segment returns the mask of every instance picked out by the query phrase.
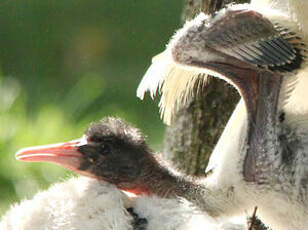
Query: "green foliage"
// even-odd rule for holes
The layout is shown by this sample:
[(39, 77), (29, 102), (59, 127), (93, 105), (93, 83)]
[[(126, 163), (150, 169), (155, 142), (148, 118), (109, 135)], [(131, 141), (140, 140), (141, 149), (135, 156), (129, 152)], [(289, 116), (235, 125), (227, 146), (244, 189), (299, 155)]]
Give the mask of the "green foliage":
[(136, 88), (147, 67), (151, 62), (151, 57), (163, 50), (165, 44), (178, 26), (182, 4), (175, 0), (164, 1), (136, 0), (94, 0), (90, 1), (72, 0), (63, 1), (47, 0), (34, 0), (24, 1), (13, 0), (0, 3), (0, 65), (2, 70), (0, 76), (0, 215), (7, 209), (8, 205), (22, 198), (30, 197), (39, 189), (44, 189), (50, 184), (68, 177), (71, 173), (56, 166), (45, 163), (31, 163), (17, 162), (13, 154), (21, 147), (61, 142), (80, 137), (90, 122), (106, 116), (119, 116), (140, 128), (147, 134), (151, 146), (158, 149), (162, 140), (163, 126), (159, 118), (157, 103), (148, 99), (142, 102), (135, 97)]

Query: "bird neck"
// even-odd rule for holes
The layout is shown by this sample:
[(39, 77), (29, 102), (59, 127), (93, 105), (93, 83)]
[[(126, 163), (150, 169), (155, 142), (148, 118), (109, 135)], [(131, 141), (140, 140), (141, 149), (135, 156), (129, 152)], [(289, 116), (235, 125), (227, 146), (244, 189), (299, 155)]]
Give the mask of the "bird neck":
[(171, 171), (169, 167), (165, 167), (160, 165), (158, 170), (154, 170), (157, 172), (152, 174), (150, 179), (142, 183), (142, 190), (147, 192), (142, 192), (149, 196), (154, 195), (159, 197), (168, 198), (183, 198), (191, 203), (195, 207), (200, 210), (207, 212), (210, 216), (215, 217), (222, 215), (230, 202), (226, 198), (227, 196), (223, 190), (216, 191), (215, 187), (213, 188), (208, 186), (206, 182), (207, 178), (201, 178), (197, 177), (185, 176), (173, 171)]
[[(248, 114), (249, 124), (248, 129), (247, 144), (248, 148), (246, 154), (244, 162), (244, 170), (243, 172), (245, 180), (251, 182), (257, 182), (259, 174), (268, 168), (264, 165), (271, 161), (268, 158), (275, 154), (278, 148), (277, 143), (279, 143), (277, 140), (280, 130), (279, 119), (279, 98), (281, 85), (283, 78), (283, 76), (279, 74), (264, 70), (259, 75), (259, 79), (258, 96), (256, 102), (256, 107), (253, 115)], [(270, 152), (274, 150), (274, 153)], [(263, 154), (265, 152), (268, 154)]]
[(174, 191), (172, 195), (178, 197), (182, 197), (190, 202), (196, 207), (205, 212), (209, 215), (213, 217), (218, 217), (224, 214), (229, 207), (231, 201), (227, 198), (226, 191), (229, 189), (219, 188), (219, 189), (215, 186), (210, 187), (206, 182), (208, 178), (186, 177), (180, 177), (176, 179), (178, 185)]

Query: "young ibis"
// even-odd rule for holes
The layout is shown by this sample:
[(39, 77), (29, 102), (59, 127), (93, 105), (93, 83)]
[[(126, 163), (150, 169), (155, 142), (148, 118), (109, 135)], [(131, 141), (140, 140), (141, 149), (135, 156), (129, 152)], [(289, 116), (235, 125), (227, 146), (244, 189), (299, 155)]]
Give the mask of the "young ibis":
[(55, 163), (78, 173), (79, 174), (106, 181), (117, 186), (119, 189), (139, 195), (143, 194), (148, 195), (156, 195), (160, 197), (170, 198), (178, 196), (194, 202), (198, 200), (203, 203), (203, 187), (202, 183), (197, 185), (195, 180), (184, 176), (176, 172), (162, 162), (152, 151), (146, 144), (143, 134), (136, 128), (127, 124), (123, 120), (110, 117), (103, 119), (97, 123), (93, 123), (87, 130), (82, 138), (64, 143), (34, 147), (30, 147), (22, 149), (15, 154), (18, 160), (31, 162), (42, 161)]
[[(205, 73), (224, 79), (235, 87), (242, 97), (225, 129), (212, 154), (207, 170), (212, 172), (203, 182), (202, 186), (193, 189), (186, 194), (198, 194), (195, 202), (211, 215), (218, 216), (239, 214), (258, 206), (258, 214), (264, 222), (274, 229), (285, 230), (289, 229), (298, 230), (306, 229), (308, 225), (308, 102), (307, 98), (308, 72), (306, 56), (307, 52), (306, 48), (308, 40), (308, 0), (252, 0), (252, 4), (232, 5), (218, 12), (212, 16), (201, 14), (191, 21), (186, 23), (174, 36), (163, 53), (153, 59), (153, 63), (138, 86), (137, 95), (142, 98), (147, 90), (154, 96), (159, 90), (162, 94), (160, 105), (165, 122), (170, 122), (176, 106), (183, 104), (186, 98), (192, 95), (196, 80), (204, 79)], [(185, 184), (183, 188), (190, 187)]]
[[(195, 205), (202, 206), (206, 205), (203, 195), (207, 195), (208, 192), (204, 184), (185, 177), (173, 172), (158, 159), (147, 146), (141, 132), (119, 119), (111, 118), (107, 118), (91, 125), (81, 139), (59, 144), (26, 148), (19, 151), (16, 155), (16, 159), (29, 162), (42, 161), (51, 162), (92, 178), (88, 179), (83, 177), (73, 178), (69, 180), (52, 186), (47, 190), (39, 193), (31, 200), (24, 201), (10, 209), (0, 222), (0, 228), (9, 229), (28, 230), (29, 228), (37, 230), (56, 229), (145, 230), (157, 229), (164, 230), (178, 229), (183, 230), (200, 230), (205, 228), (209, 230), (245, 230), (245, 222), (238, 223), (225, 219), (218, 221), (199, 210)], [(123, 190), (132, 192), (141, 195), (133, 199), (122, 193), (115, 186)], [(217, 207), (208, 207), (212, 209)]]

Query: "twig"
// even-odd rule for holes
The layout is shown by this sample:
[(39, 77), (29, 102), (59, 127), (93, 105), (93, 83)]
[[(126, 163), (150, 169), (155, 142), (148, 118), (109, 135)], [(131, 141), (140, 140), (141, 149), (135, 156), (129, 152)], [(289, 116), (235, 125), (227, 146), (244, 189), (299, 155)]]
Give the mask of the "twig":
[(250, 225), (248, 229), (249, 230), (253, 230), (253, 226), (255, 225), (255, 221), (257, 220), (256, 215), (257, 209), (257, 205), (254, 209), (254, 211), (252, 217), (250, 219)]

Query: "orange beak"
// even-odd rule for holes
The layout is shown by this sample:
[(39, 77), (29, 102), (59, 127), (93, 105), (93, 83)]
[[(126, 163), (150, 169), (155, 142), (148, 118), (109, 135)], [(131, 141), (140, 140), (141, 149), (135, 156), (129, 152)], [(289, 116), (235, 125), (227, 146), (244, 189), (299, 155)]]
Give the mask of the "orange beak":
[(72, 141), (68, 142), (49, 145), (40, 146), (24, 148), (18, 151), (15, 156), (17, 160), (29, 162), (51, 162), (74, 171), (77, 171), (80, 165), (83, 155), (78, 151), (78, 147), (85, 144), (83, 139), (79, 139)]

